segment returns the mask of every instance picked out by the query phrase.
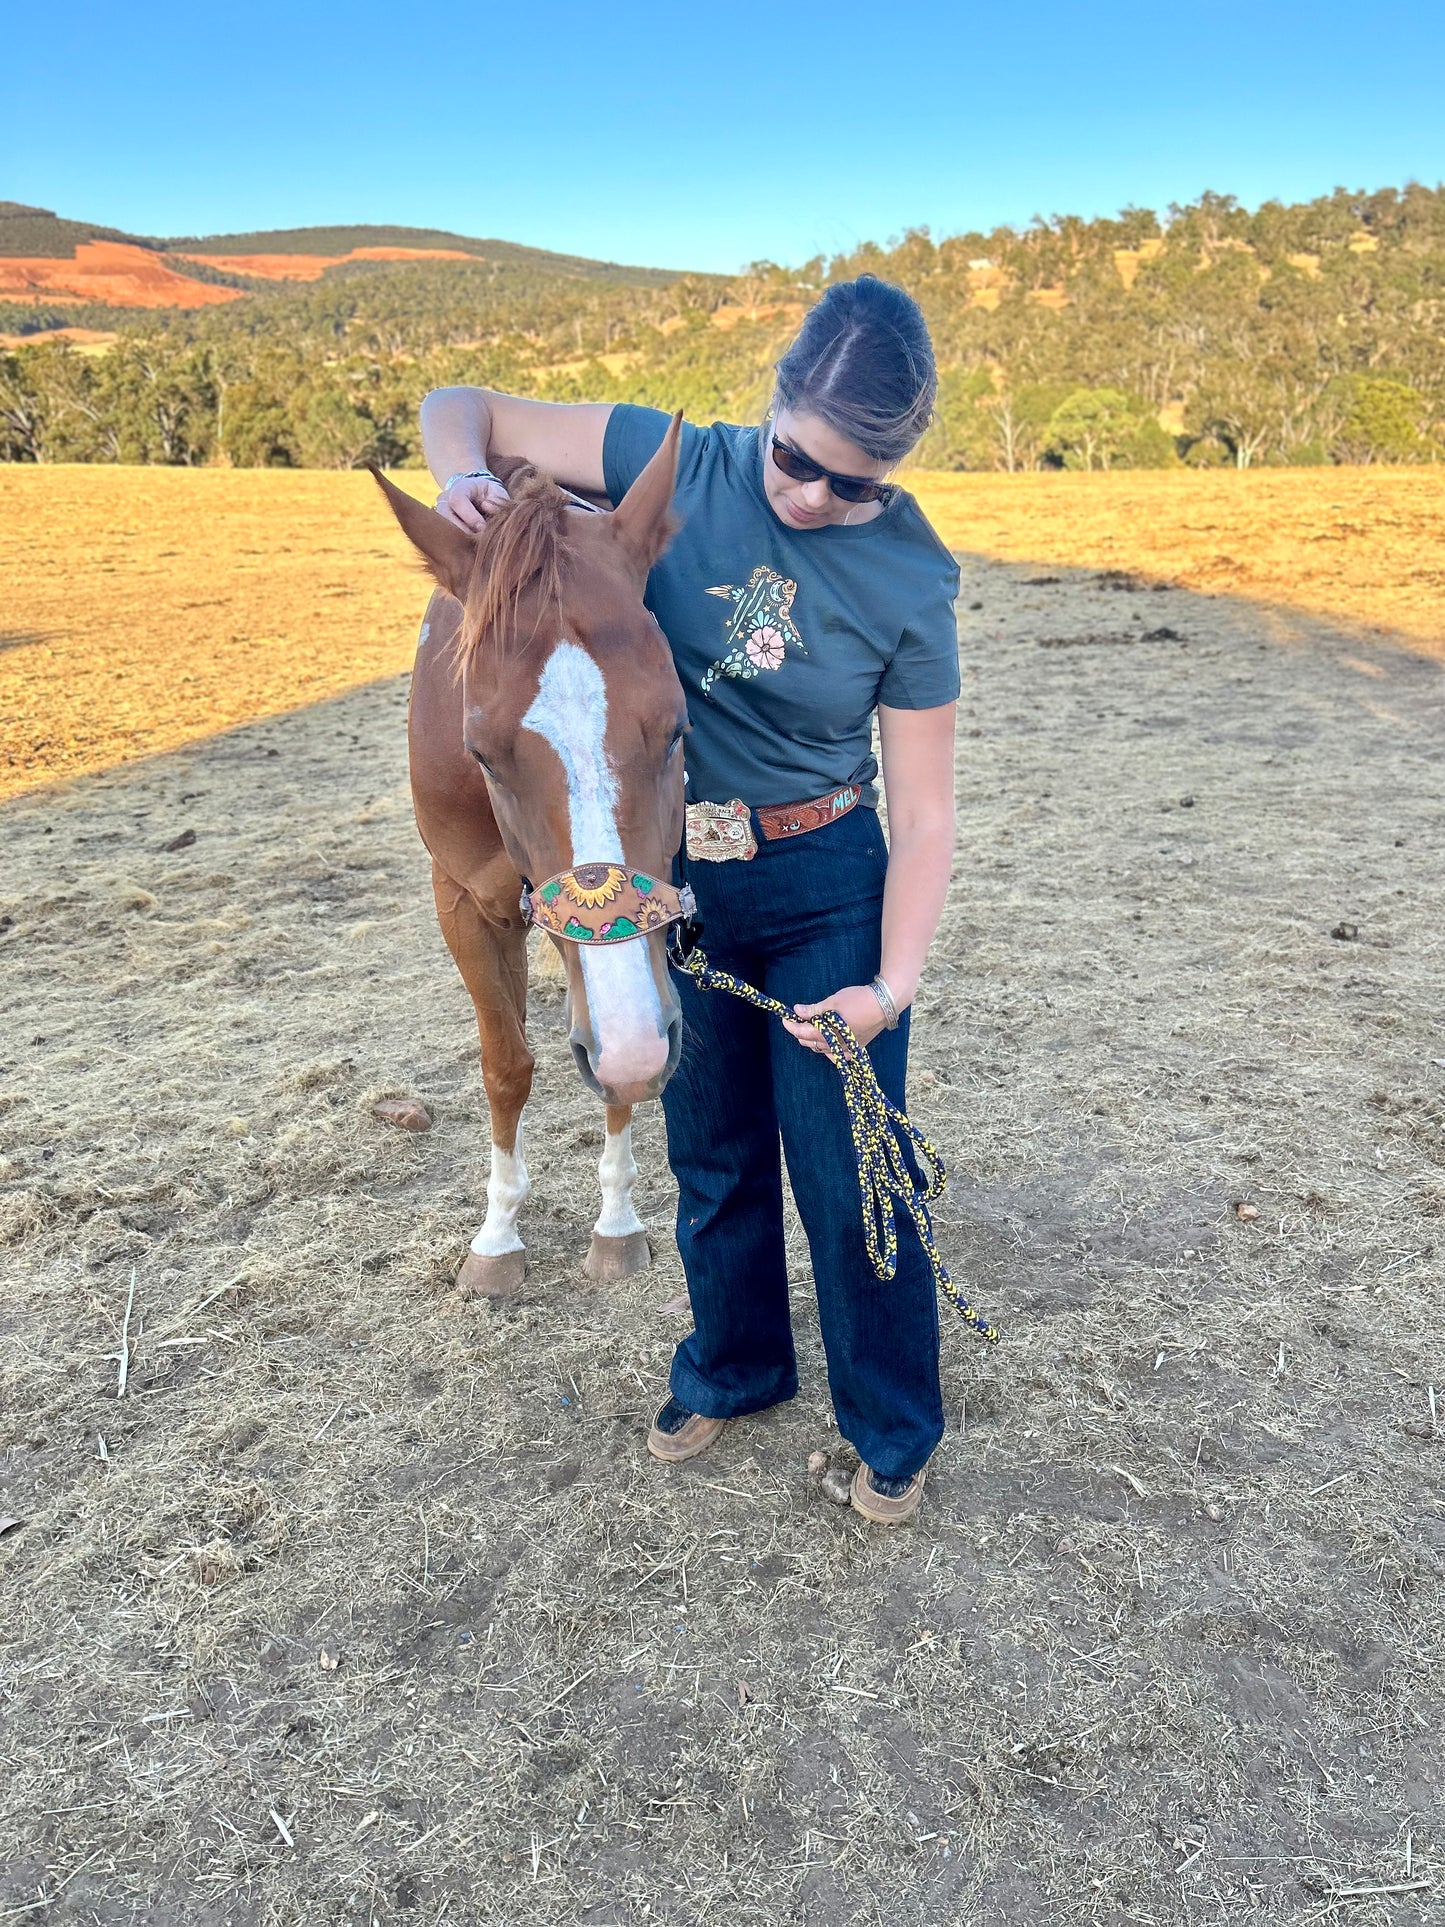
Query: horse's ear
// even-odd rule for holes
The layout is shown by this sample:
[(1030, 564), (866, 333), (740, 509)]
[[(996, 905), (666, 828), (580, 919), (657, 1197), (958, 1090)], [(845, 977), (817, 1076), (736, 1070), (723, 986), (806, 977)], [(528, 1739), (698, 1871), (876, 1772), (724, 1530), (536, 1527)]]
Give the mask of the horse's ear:
[(373, 466), (370, 471), (382, 490), (401, 528), (421, 556), (427, 568), (442, 589), (460, 601), (464, 601), (471, 580), (477, 545), (475, 537), (394, 485)]
[(682, 411), (676, 412), (658, 448), (613, 513), (610, 524), (643, 578), (666, 548), (678, 525), (671, 512), (677, 469)]

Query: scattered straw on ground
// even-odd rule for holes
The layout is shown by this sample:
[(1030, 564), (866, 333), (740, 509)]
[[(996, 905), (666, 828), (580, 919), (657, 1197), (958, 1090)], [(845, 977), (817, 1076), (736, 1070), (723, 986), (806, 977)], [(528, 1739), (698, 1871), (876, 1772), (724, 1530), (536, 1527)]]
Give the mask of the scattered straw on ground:
[[(537, 1000), (529, 1285), (517, 1305), (460, 1307), (448, 1282), (483, 1209), (486, 1129), (470, 1008), (437, 936), (404, 783), (402, 677), (5, 806), (0, 816), (0, 1521), (0, 1830), (0, 1919), (334, 1927), (339, 1923), (978, 1927), (1424, 1927), (1443, 1906), (1441, 1253), (1445, 1246), (1443, 673), (1423, 657), (1230, 600), (970, 561), (964, 571), (957, 881), (918, 1009), (912, 1108), (952, 1162), (938, 1233), (951, 1267), (1005, 1330), (996, 1351), (945, 1329), (946, 1428), (917, 1528), (879, 1532), (831, 1506), (805, 1468), (815, 1448), (850, 1462), (832, 1425), (804, 1248), (791, 1238), (802, 1393), (681, 1469), (650, 1464), (641, 1439), (685, 1319), (657, 1111), (640, 1118), (641, 1206), (658, 1248), (652, 1273), (603, 1291), (583, 1279), (602, 1118), (573, 1072), (557, 1003)], [(375, 1099), (415, 1093), (437, 1120), (423, 1137), (378, 1124)]]

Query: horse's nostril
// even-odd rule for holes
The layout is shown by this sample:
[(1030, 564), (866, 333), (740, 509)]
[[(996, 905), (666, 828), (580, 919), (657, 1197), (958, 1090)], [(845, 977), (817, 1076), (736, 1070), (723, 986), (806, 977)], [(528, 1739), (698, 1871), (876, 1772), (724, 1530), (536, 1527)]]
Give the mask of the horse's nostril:
[(666, 1035), (667, 1039), (667, 1053), (662, 1078), (664, 1084), (671, 1076), (679, 1064), (682, 1047), (683, 1029), (682, 1013), (679, 1006), (674, 1005), (668, 1019)]
[(575, 1032), (569, 1040), (570, 1048), (578, 1071), (585, 1085), (596, 1094), (600, 1096), (606, 1095), (593, 1069), (587, 1047)]

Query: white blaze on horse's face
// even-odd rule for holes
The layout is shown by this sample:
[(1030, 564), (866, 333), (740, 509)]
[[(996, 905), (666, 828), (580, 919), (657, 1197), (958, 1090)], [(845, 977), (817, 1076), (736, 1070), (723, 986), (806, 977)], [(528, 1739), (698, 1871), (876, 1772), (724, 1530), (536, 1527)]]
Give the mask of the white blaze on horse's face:
[[(605, 677), (592, 657), (578, 645), (564, 641), (557, 644), (544, 669), (533, 701), (520, 724), (545, 738), (560, 759), (567, 780), (573, 866), (595, 862), (626, 863), (617, 822), (617, 781), (605, 749), (608, 709)], [(605, 1091), (624, 1091), (651, 1084), (667, 1067), (669, 1044), (645, 939), (579, 947), (593, 1040), (592, 1071)]]

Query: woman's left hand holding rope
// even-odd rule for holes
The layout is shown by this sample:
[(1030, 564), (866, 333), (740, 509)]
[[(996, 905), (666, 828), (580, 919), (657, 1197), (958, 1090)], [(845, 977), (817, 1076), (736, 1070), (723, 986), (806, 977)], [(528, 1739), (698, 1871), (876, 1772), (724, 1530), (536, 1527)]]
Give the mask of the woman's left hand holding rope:
[(885, 1027), (882, 1007), (873, 989), (867, 985), (853, 985), (842, 988), (831, 996), (815, 1003), (793, 1005), (797, 1021), (783, 1020), (785, 1029), (804, 1047), (832, 1059), (832, 1053), (821, 1032), (806, 1020), (823, 1011), (834, 1011), (845, 1021), (861, 1045), (868, 1045)]

